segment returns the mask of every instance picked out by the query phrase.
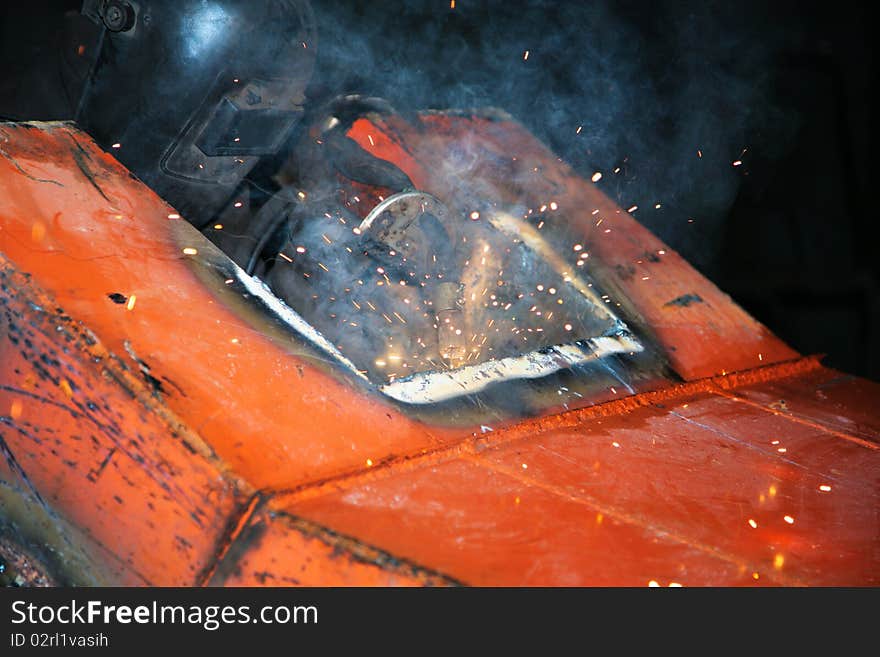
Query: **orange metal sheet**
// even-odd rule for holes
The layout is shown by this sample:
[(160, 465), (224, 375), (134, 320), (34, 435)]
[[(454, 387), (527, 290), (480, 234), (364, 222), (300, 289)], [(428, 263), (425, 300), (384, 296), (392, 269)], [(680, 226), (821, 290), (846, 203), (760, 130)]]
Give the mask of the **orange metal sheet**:
[(667, 586), (670, 582), (693, 584), (749, 584), (754, 581), (745, 566), (705, 549), (629, 522), (572, 494), (561, 494), (540, 484), (491, 467), (481, 460), (458, 460), (374, 482), (334, 495), (291, 506), (293, 512), (311, 519), (318, 518), (353, 536), (379, 544), (391, 552), (412, 558), (473, 585), (530, 586), (647, 586), (652, 580)]
[(445, 586), (457, 584), (454, 580), (390, 554), (375, 549), (322, 527), (284, 513), (262, 509), (249, 518), (234, 548), (219, 562), (208, 585), (243, 586)]
[[(319, 361), (217, 279), (225, 256), (86, 136), (68, 124), (0, 124), (0, 357), (0, 505), (14, 489), (54, 519), (92, 564), (107, 558), (105, 582), (160, 584), (649, 584), (876, 584), (880, 578), (877, 501), (879, 386), (831, 372), (789, 349), (589, 183), (579, 178), (518, 125), (504, 118), (426, 114), (420, 132), (395, 118), (359, 122), (351, 134), (363, 147), (398, 163), (422, 188), (444, 198), (459, 192), (503, 199), (519, 194), (536, 203), (555, 200), (603, 268), (603, 284), (643, 323), (684, 383), (651, 379), (629, 396), (619, 390), (529, 419), (500, 418), (489, 425), (447, 427), (414, 418)], [(472, 154), (475, 168), (451, 172), (437, 154), (457, 151)]]
[[(479, 116), (436, 114), (421, 115), (418, 128), (398, 116), (358, 121), (349, 135), (371, 154), (396, 162), (419, 187), (442, 198), (460, 196), (519, 204), (537, 210), (553, 201), (591, 257), (607, 266), (602, 282), (615, 298), (626, 299), (663, 347), (675, 371), (687, 381), (795, 358), (797, 354), (736, 305), (731, 299), (600, 191), (596, 185), (584, 180), (515, 121), (495, 115)], [(578, 254), (570, 249), (573, 267)]]
[(213, 565), (228, 518), (236, 512), (243, 498), (234, 481), (199, 439), (162, 410), (162, 404), (88, 332), (58, 309), (52, 300), (36, 291), (24, 276), (14, 273), (0, 256), (0, 414), (0, 477), (26, 494), (37, 494), (41, 504), (73, 525), (84, 529), (90, 543), (109, 552), (113, 560), (103, 565), (105, 583), (128, 584), (192, 585), (199, 582), (203, 571)]
[[(880, 582), (880, 554), (878, 550), (880, 453), (875, 449), (716, 394), (703, 393), (564, 428), (505, 440), (452, 462), (372, 479), (309, 499), (305, 495), (289, 500), (288, 510), (432, 566), (472, 584), (604, 584), (642, 585), (672, 580), (685, 585), (738, 585), (749, 579), (758, 584), (813, 585), (875, 585)], [(784, 383), (803, 396), (809, 388), (796, 379)]]

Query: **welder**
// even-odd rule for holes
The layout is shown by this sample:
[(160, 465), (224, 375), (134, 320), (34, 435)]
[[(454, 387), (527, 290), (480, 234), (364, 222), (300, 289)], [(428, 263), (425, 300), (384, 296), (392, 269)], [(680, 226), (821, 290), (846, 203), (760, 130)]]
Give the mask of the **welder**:
[[(315, 65), (317, 38), (313, 13), (307, 0), (86, 0), (82, 2), (56, 2), (57, 12), (33, 13), (33, 8), (13, 7), (4, 29), (25, 23), (36, 26), (33, 51), (12, 76), (5, 77), (0, 119), (71, 119), (248, 272), (270, 282), (275, 292), (295, 307), (309, 301), (306, 289), (294, 280), (296, 272), (272, 270), (283, 245), (310, 231), (312, 217), (338, 215), (354, 225), (366, 221), (356, 247), (368, 272), (386, 260), (388, 251), (425, 263), (428, 302), (436, 312), (425, 314), (427, 325), (404, 335), (437, 331), (437, 353), (450, 367), (460, 363), (464, 355), (458, 257), (449, 231), (456, 219), (440, 201), (416, 190), (410, 178), (394, 164), (370, 155), (345, 134), (356, 120), (367, 113), (392, 114), (395, 109), (383, 100), (353, 96), (310, 98), (306, 95)], [(365, 341), (382, 342), (385, 331), (364, 327)], [(359, 194), (373, 199), (369, 206), (351, 204)]]

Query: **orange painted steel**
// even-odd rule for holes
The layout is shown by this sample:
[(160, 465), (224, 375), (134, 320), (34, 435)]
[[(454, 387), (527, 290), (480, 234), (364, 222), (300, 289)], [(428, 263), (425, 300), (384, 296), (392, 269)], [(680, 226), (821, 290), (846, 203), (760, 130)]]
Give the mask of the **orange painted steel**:
[[(228, 289), (214, 273), (226, 257), (83, 133), (68, 124), (0, 124), (0, 530), (13, 519), (23, 541), (49, 543), (64, 579), (86, 584), (519, 585), (722, 585), (879, 584), (877, 479), (880, 474), (880, 386), (823, 368), (816, 359), (802, 359), (600, 192), (565, 166), (521, 127), (504, 117), (426, 114), (420, 131), (395, 117), (358, 122), (349, 135), (377, 156), (394, 161), (423, 189), (442, 198), (456, 193), (508, 197), (515, 179), (530, 203), (556, 201), (604, 271), (602, 285), (628, 301), (628, 313), (641, 319), (681, 381), (650, 381), (630, 396), (610, 392), (571, 411), (477, 426), (449, 427), (417, 420), (317, 360)], [(476, 167), (465, 175), (451, 174), (444, 155), (457, 148), (475, 154)]]
[[(419, 188), (443, 198), (451, 194), (474, 198), (489, 197), (512, 205), (521, 204), (534, 209), (555, 201), (596, 261), (603, 264), (603, 285), (617, 298), (627, 299), (656, 337), (677, 373), (687, 380), (752, 368), (797, 357), (796, 353), (770, 333), (677, 254), (603, 194), (597, 186), (584, 180), (514, 121), (493, 116), (453, 117), (443, 114), (430, 114), (420, 117), (424, 125), (417, 129), (398, 117), (362, 119), (354, 125), (349, 135), (363, 148), (378, 157), (398, 163)], [(457, 172), (458, 162), (450, 162), (447, 153), (464, 151), (473, 162)]]

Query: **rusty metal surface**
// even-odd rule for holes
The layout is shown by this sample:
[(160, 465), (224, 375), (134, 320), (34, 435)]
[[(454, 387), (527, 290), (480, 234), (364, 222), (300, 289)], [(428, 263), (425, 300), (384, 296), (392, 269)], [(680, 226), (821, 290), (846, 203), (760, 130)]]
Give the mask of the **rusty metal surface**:
[[(598, 258), (608, 262), (607, 284), (626, 297), (649, 326), (682, 382), (658, 379), (642, 382), (635, 395), (612, 389), (575, 409), (551, 408), (533, 418), (451, 427), (416, 418), (353, 383), (282, 330), (221, 278), (224, 255), (77, 129), (65, 124), (0, 125), (0, 516), (31, 544), (43, 539), (74, 565), (59, 580), (90, 584), (613, 584), (877, 584), (880, 577), (878, 501), (879, 386), (822, 368), (817, 359), (798, 357), (625, 213), (559, 163), (519, 127), (501, 118), (435, 116), (417, 137), (401, 125), (358, 124), (351, 136), (395, 162), (426, 190), (441, 197), (449, 191), (429, 175), (432, 154), (456, 139), (480, 144), (490, 162), (472, 180), (497, 180), (499, 155), (512, 146), (523, 169), (540, 162), (542, 177), (521, 179), (533, 193), (584, 210), (571, 219)], [(608, 216), (600, 229), (591, 218), (595, 206)]]
[(0, 535), (0, 586), (27, 587), (51, 587), (59, 584), (45, 564), (29, 550), (17, 542), (6, 536)]

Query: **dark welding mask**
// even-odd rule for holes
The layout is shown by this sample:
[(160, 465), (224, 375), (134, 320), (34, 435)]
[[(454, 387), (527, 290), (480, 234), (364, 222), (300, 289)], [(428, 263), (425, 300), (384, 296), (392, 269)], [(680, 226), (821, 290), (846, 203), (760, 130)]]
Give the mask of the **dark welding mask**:
[(276, 154), (302, 115), (305, 89), (313, 70), (316, 44), (313, 14), (307, 0), (86, 0), (81, 12), (102, 28), (97, 55), (75, 115), (77, 122), (102, 146), (198, 227), (211, 220), (262, 156)]

